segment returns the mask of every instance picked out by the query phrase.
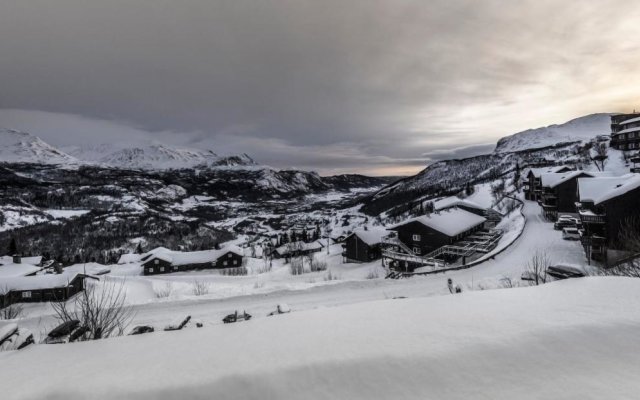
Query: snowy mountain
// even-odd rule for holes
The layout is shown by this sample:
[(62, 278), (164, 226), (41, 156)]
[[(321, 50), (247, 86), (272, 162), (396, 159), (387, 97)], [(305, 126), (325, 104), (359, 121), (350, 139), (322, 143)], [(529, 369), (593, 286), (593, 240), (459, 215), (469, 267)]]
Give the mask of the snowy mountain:
[(15, 130), (3, 129), (0, 128), (0, 161), (49, 164), (77, 164), (78, 160), (72, 156), (46, 143), (39, 138), (28, 133)]
[(231, 166), (252, 166), (256, 163), (246, 154), (225, 157), (219, 156), (211, 150), (203, 150), (173, 147), (164, 144), (155, 143), (147, 145), (134, 147), (125, 147), (121, 145), (104, 144), (85, 146), (75, 146), (64, 149), (78, 159), (88, 163), (107, 165), (116, 168), (157, 170), (202, 167)]
[(562, 124), (556, 124), (544, 127), (522, 131), (502, 138), (498, 142), (495, 151), (497, 153), (513, 152), (523, 150), (529, 150), (551, 146), (562, 143), (577, 142), (591, 139), (599, 135), (606, 135), (610, 133), (610, 113), (598, 113), (576, 118)]

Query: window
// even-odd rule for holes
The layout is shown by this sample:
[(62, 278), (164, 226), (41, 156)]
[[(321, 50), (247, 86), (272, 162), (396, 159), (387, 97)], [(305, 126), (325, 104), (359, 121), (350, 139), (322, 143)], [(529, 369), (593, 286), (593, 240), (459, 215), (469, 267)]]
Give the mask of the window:
[(414, 247), (413, 250), (414, 254), (418, 254), (417, 255), (421, 254), (421, 249), (418, 247)]
[(415, 241), (420, 241), (421, 239), (421, 235), (417, 234), (413, 234), (412, 236), (412, 240)]
[(234, 266), (237, 265), (237, 260), (233, 260), (233, 264)]
[(155, 261), (154, 259), (154, 264), (157, 265), (159, 264), (159, 260), (157, 258)]
[(233, 257), (232, 256), (232, 254), (230, 253), (226, 256), (229, 258)]
[(160, 267), (159, 272), (164, 272), (165, 268), (164, 267)]
[(148, 273), (153, 273), (154, 271), (154, 269), (152, 268), (148, 268)]
[(31, 291), (25, 291), (23, 292), (22, 293), (22, 298), (29, 298), (33, 297), (31, 295)]
[(178, 270), (178, 267), (177, 266), (173, 266), (173, 270), (176, 271)]
[(224, 261), (223, 264), (223, 266), (227, 266), (228, 262), (227, 264), (227, 261)]

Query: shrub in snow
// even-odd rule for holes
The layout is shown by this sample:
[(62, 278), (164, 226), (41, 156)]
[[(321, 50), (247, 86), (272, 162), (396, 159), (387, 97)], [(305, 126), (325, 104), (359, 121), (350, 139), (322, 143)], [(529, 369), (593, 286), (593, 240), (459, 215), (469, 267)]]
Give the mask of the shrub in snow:
[(16, 319), (21, 317), (23, 313), (23, 308), (20, 304), (15, 304), (0, 310), (0, 320), (5, 320)]
[(377, 268), (372, 268), (369, 272), (366, 277), (366, 279), (377, 279), (379, 278), (379, 274)]
[(194, 295), (198, 296), (205, 295), (209, 293), (209, 283), (197, 280), (193, 282), (193, 286), (192, 289)]
[(291, 274), (292, 275), (301, 275), (305, 273), (304, 266), (302, 259), (296, 258), (297, 259), (292, 259), (290, 264), (289, 266)]
[(313, 272), (325, 271), (327, 268), (327, 262), (322, 260), (318, 260), (314, 258), (312, 258), (309, 264), (310, 264), (310, 271)]
[(328, 273), (323, 277), (324, 281), (327, 281), (340, 280), (340, 278), (339, 276), (334, 274), (330, 271), (328, 271)]
[(545, 251), (541, 250), (536, 250), (527, 264), (526, 268), (523, 274), (523, 277), (526, 276), (531, 285), (540, 285), (546, 283), (548, 278), (547, 273), (547, 268), (552, 265), (549, 257)]
[(163, 285), (158, 287), (154, 286), (154, 292), (157, 298), (166, 298), (170, 296), (173, 290), (173, 286), (171, 282), (165, 282), (165, 284)]

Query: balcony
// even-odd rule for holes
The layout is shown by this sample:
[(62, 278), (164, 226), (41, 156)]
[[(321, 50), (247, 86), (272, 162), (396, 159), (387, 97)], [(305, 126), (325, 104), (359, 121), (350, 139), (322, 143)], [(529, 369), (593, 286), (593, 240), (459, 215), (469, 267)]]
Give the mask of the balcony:
[(595, 213), (590, 210), (579, 210), (580, 217), (583, 224), (604, 224), (606, 221), (606, 214), (602, 213)]

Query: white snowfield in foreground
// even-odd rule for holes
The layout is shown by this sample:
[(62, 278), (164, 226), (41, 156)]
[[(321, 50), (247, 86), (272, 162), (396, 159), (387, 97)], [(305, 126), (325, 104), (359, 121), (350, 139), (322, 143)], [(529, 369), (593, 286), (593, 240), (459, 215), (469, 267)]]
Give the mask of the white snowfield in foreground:
[(8, 352), (0, 355), (0, 373), (3, 399), (86, 399), (90, 398), (165, 399), (551, 399), (633, 399), (640, 393), (640, 361), (636, 352), (640, 345), (640, 279), (620, 278), (587, 278), (558, 282), (538, 287), (473, 292), (429, 298), (393, 299), (299, 312), (228, 325), (220, 325), (66, 345), (36, 345), (21, 352)]

